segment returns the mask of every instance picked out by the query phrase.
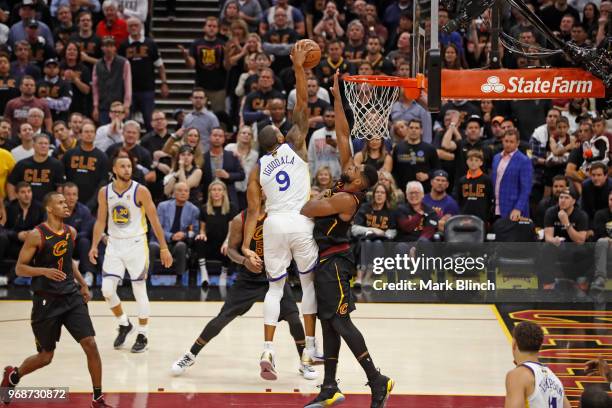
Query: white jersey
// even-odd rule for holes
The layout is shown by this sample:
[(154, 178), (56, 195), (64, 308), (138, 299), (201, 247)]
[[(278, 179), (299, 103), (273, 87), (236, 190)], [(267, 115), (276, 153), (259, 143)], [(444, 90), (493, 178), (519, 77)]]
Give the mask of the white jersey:
[(526, 362), (522, 364), (533, 372), (535, 379), (535, 384), (533, 393), (527, 399), (527, 408), (563, 408), (564, 390), (562, 383), (550, 369), (540, 363), (534, 362)]
[(122, 195), (114, 191), (112, 182), (106, 186), (106, 192), (108, 211), (108, 235), (112, 238), (117, 238), (121, 239), (130, 238), (141, 236), (147, 233), (147, 229), (146, 216), (143, 207), (136, 204), (136, 196), (139, 183), (132, 181), (129, 187)]
[(266, 197), (266, 211), (268, 214), (276, 212), (299, 212), (304, 205), (310, 198), (310, 176), (308, 164), (291, 148), (289, 144), (283, 143), (275, 151), (267, 154), (260, 158), (260, 182)]

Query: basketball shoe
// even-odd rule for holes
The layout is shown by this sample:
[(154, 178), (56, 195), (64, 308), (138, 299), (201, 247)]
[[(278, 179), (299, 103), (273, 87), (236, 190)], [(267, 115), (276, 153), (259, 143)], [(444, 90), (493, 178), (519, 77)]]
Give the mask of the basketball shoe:
[(318, 374), (316, 370), (310, 365), (302, 363), (300, 363), (299, 372), (302, 376), (305, 379), (309, 380), (313, 380), (317, 378)]
[(132, 323), (128, 321), (128, 325), (127, 326), (121, 325), (119, 325), (118, 332), (118, 334), (114, 342), (114, 348), (117, 349), (121, 348), (121, 347), (125, 342), (126, 338), (129, 334), (133, 332), (134, 328), (133, 324)]
[(102, 396), (95, 400), (92, 400), (91, 404), (91, 408), (113, 408), (112, 406), (107, 404), (104, 399), (103, 396)]
[(277, 373), (275, 369), (274, 357), (273, 352), (269, 350), (265, 350), (262, 354), (260, 360), (260, 375), (263, 379), (270, 380), (275, 380), (278, 378)]
[(377, 379), (365, 385), (370, 385), (372, 395), (371, 400), (371, 408), (384, 408), (391, 392), (394, 386), (394, 380), (390, 379), (390, 378), (380, 374)]
[(304, 406), (304, 408), (322, 408), (335, 406), (341, 404), (345, 399), (344, 395), (341, 392), (336, 384), (332, 384), (328, 385), (319, 385), (320, 390), (321, 390), (317, 397)]
[(140, 353), (144, 352), (147, 348), (148, 344), (148, 340), (146, 336), (144, 334), (140, 333), (139, 332), (136, 339), (134, 344), (131, 349), (132, 354), (133, 353)]
[(0, 393), (0, 400), (5, 404), (9, 404), (11, 400), (9, 393), (10, 390), (14, 389), (17, 384), (13, 384), (10, 378), (13, 373), (17, 371), (17, 367), (9, 366), (4, 367), (4, 372), (3, 376), (1, 384), (0, 382), (0, 387), (2, 390)]
[(171, 370), (173, 375), (176, 376), (182, 375), (188, 367), (190, 367), (195, 364), (196, 357), (191, 352), (187, 352), (178, 360), (172, 365)]

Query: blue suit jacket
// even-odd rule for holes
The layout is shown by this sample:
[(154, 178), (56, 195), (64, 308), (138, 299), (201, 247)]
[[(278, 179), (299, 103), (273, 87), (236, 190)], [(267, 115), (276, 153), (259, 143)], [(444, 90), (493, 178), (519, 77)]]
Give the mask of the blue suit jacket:
[[(158, 204), (157, 211), (166, 241), (170, 242), (170, 238), (172, 234), (170, 231), (173, 223), (176, 210), (176, 199), (169, 199)], [(181, 214), (180, 227), (180, 231), (187, 232), (190, 225), (191, 225), (195, 234), (199, 234), (199, 210), (195, 205), (188, 201), (185, 204)], [(153, 233), (153, 240), (156, 240)]]
[[(521, 211), (521, 216), (525, 217), (529, 217), (529, 198), (532, 187), (532, 177), (533, 169), (530, 159), (524, 154), (517, 150), (512, 157), (505, 171), (500, 184), (499, 193), (499, 200), (500, 214), (502, 218), (508, 218), (513, 209), (517, 209)], [(501, 152), (494, 156), (492, 168), (492, 181), (495, 185), (497, 178), (497, 171), (501, 158)]]

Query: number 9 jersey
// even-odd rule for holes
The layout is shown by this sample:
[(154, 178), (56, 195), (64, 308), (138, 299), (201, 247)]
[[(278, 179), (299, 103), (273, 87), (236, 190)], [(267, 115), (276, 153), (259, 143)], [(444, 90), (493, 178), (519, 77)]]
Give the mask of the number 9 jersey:
[(275, 212), (300, 212), (301, 209), (310, 198), (310, 177), (308, 164), (293, 150), (289, 144), (285, 143), (280, 145), (277, 149), (261, 157), (259, 161), (260, 167), (260, 182), (266, 197), (266, 211), (269, 215)]

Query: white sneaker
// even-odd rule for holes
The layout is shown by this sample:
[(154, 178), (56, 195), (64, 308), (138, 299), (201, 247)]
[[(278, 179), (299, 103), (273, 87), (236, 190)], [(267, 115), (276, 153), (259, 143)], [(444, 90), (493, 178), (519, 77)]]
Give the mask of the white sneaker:
[(323, 352), (319, 351), (317, 346), (317, 342), (315, 339), (314, 349), (313, 349), (311, 357), (312, 363), (311, 365), (319, 365), (323, 364), (325, 360)]
[(277, 373), (275, 369), (274, 357), (273, 352), (266, 350), (262, 354), (260, 360), (260, 375), (263, 379), (268, 380), (275, 380), (278, 378)]
[(93, 287), (94, 277), (93, 273), (89, 272), (86, 272), (83, 277), (88, 287)]
[(314, 380), (318, 377), (318, 373), (317, 372), (312, 366), (305, 364), (301, 363), (299, 369), (299, 371), (303, 378), (309, 380)]
[(184, 373), (187, 368), (195, 364), (195, 360), (196, 358), (191, 352), (187, 352), (182, 358), (178, 360), (172, 365), (171, 369), (173, 376), (178, 376)]

